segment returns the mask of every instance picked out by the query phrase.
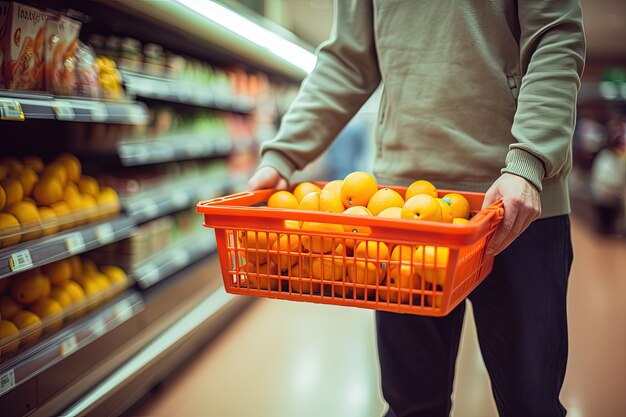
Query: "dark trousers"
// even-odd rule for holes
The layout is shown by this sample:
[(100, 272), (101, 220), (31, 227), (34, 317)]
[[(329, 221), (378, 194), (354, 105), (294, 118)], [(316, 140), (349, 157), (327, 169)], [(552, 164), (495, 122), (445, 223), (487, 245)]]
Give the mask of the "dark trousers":
[[(544, 417), (563, 416), (567, 413), (558, 399), (565, 375), (568, 349), (566, 298), (568, 278), (573, 257), (568, 216), (560, 216), (536, 221), (502, 253), (496, 256), (492, 272), (469, 296), (473, 307), (480, 348), (490, 377), (494, 397), (501, 417)], [(455, 366), (466, 303), (462, 303), (446, 317), (437, 318), (382, 312), (376, 312), (378, 351), (381, 373), (383, 394), (390, 407), (386, 417), (428, 417), (449, 416)], [(464, 404), (458, 404), (462, 414)]]

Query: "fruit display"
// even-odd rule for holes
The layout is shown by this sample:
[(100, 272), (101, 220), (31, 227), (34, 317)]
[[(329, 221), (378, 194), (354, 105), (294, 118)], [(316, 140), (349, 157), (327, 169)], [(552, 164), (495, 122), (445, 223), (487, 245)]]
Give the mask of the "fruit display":
[(90, 258), (74, 256), (0, 280), (0, 344), (0, 360), (13, 355), (19, 347), (28, 347), (35, 343), (45, 334), (53, 333), (59, 330), (63, 324), (69, 322), (123, 290), (129, 285), (129, 280), (124, 270), (114, 265), (96, 265)]
[[(442, 289), (448, 272), (450, 248), (443, 246), (419, 244), (407, 245), (370, 238), (371, 227), (361, 224), (351, 224), (347, 218), (340, 224), (322, 223), (314, 221), (286, 221), (286, 229), (298, 229), (297, 233), (283, 233), (243, 230), (237, 231), (232, 240), (240, 259), (240, 286), (248, 288), (306, 294), (333, 294), (340, 297), (391, 303), (434, 306), (441, 296), (433, 295)], [(270, 208), (341, 213), (345, 216), (375, 217), (408, 221), (423, 221), (454, 224), (469, 223), (471, 214), (469, 201), (459, 193), (441, 194), (433, 184), (424, 180), (415, 181), (402, 193), (393, 189), (379, 186), (369, 173), (355, 171), (342, 180), (331, 181), (322, 188), (310, 182), (299, 183), (292, 191), (275, 191), (266, 202)]]
[(0, 247), (4, 247), (43, 236), (47, 236), (62, 230), (115, 215), (121, 210), (117, 193), (111, 187), (103, 187), (93, 178), (82, 174), (82, 164), (73, 154), (63, 153), (46, 165), (38, 156), (28, 156), (21, 159), (7, 157), (0, 159)]

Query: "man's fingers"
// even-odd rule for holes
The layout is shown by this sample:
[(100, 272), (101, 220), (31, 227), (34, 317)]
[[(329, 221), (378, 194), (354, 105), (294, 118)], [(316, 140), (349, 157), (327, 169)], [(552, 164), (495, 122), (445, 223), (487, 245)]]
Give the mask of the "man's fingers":
[(520, 210), (514, 224), (508, 234), (502, 242), (498, 246), (494, 248), (494, 254), (496, 255), (500, 253), (510, 245), (525, 229), (529, 223), (527, 220), (530, 217), (528, 212)]
[(286, 180), (280, 176), (277, 171), (273, 169), (268, 167), (264, 167), (257, 171), (249, 181), (248, 186), (249, 190), (253, 191), (261, 189), (276, 188), (282, 189), (286, 189), (288, 184)]
[(496, 191), (492, 191), (490, 188), (485, 195), (485, 198), (482, 205), (481, 210), (489, 206), (496, 201), (500, 199), (499, 195)]
[(288, 186), (288, 185), (287, 181), (283, 178), (281, 177), (277, 184), (275, 188), (279, 189), (280, 190), (287, 190)]
[(515, 224), (516, 219), (518, 215), (519, 208), (516, 204), (512, 204), (504, 200), (504, 217), (501, 222), (494, 235), (486, 251), (487, 255), (491, 255), (495, 253), (496, 248), (498, 248), (510, 233)]

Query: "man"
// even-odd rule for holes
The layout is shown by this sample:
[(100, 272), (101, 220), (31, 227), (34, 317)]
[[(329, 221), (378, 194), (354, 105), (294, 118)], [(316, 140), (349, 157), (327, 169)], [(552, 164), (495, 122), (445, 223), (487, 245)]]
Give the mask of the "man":
[[(263, 146), (260, 166), (250, 182), (250, 188), (286, 187), (290, 176), (322, 152), (382, 81), (383, 91), (377, 131), (374, 173), (381, 184), (406, 185), (417, 179), (428, 179), (440, 188), (486, 192), (485, 205), (502, 198), (506, 216), (486, 250), (496, 255), (492, 274), (468, 297), (472, 300), (480, 344), (500, 416), (565, 416), (559, 397), (567, 361), (566, 290), (572, 255), (569, 227), (569, 202), (566, 178), (571, 166), (570, 144), (575, 120), (576, 98), (584, 63), (585, 44), (579, 0), (450, 0), (428, 1), (406, 0), (338, 0), (332, 38), (319, 49), (317, 66), (304, 82), (275, 139)], [(464, 302), (443, 319), (380, 312), (376, 313), (378, 346), (383, 394), (389, 405), (388, 417), (449, 415), (456, 357), (465, 307)]]

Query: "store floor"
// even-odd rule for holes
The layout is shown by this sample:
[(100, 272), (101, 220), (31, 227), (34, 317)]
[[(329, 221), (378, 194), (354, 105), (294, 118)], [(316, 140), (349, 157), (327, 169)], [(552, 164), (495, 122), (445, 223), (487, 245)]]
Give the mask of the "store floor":
[[(372, 312), (356, 309), (267, 300), (260, 300), (247, 310), (223, 333), (164, 384), (163, 388), (146, 399), (142, 406), (133, 413), (137, 416), (236, 417), (372, 417), (382, 415), (385, 405), (380, 395)], [(568, 417), (623, 417), (626, 412), (626, 335), (626, 240), (598, 237), (578, 219), (573, 218), (573, 234), (575, 257), (569, 291), (570, 351), (568, 372), (561, 399), (568, 409)], [(497, 417), (488, 379), (478, 348), (473, 320), (467, 315), (457, 366), (453, 417)]]

